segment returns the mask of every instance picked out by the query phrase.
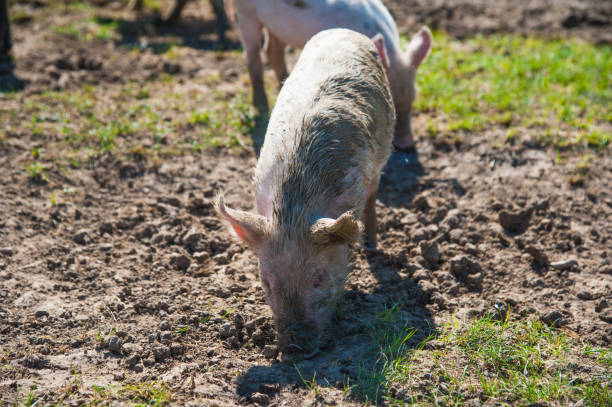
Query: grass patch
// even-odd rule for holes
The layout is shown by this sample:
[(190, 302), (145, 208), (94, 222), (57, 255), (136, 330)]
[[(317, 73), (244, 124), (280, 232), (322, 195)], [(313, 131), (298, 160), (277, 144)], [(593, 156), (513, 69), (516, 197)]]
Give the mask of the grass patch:
[(92, 41), (95, 39), (103, 41), (113, 40), (118, 38), (118, 30), (119, 26), (116, 20), (107, 19), (95, 17), (91, 17), (83, 21), (74, 22), (64, 25), (60, 25), (53, 28), (59, 34), (68, 36), (74, 39), (86, 42)]
[(545, 138), (548, 143), (568, 145), (584, 142), (590, 147), (600, 150), (608, 146), (612, 135), (609, 125), (612, 121), (612, 47), (596, 46), (577, 40), (546, 40), (505, 35), (475, 38), (467, 40), (453, 40), (443, 34), (437, 34), (434, 49), (427, 62), (416, 77), (420, 91), (415, 103), (416, 110), (443, 113), (444, 122), (427, 127), (429, 135), (438, 130), (473, 132), (493, 126), (516, 127), (534, 127), (541, 131), (551, 130), (560, 134), (559, 139)]
[(358, 373), (348, 380), (347, 393), (369, 405), (375, 405), (383, 400), (390, 405), (542, 405), (568, 405), (579, 402), (586, 406), (609, 407), (612, 400), (612, 349), (595, 346), (572, 338), (562, 330), (554, 329), (537, 320), (495, 320), (485, 317), (469, 322), (454, 321), (440, 328), (437, 334), (423, 339), (417, 338), (417, 331), (402, 323), (402, 306), (396, 305), (380, 312), (367, 331), (374, 344), (374, 357), (367, 355), (363, 360), (374, 359), (374, 363), (369, 366), (362, 366)]

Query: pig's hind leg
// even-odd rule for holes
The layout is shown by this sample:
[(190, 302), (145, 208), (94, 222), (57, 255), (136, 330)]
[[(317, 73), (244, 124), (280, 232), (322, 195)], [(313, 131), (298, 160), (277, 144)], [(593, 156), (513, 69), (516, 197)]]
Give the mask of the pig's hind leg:
[(256, 10), (252, 2), (246, 1), (234, 1), (235, 13), (242, 41), (246, 54), (247, 64), (253, 90), (253, 103), (260, 113), (268, 112), (268, 104), (264, 86), (263, 71), (263, 67), (261, 55), (261, 44), (263, 36), (263, 26), (257, 18)]
[(366, 248), (375, 249), (376, 247), (377, 220), (376, 215), (376, 201), (379, 183), (377, 179), (372, 184), (368, 186), (364, 211), (362, 220), (365, 227), (365, 244)]
[(267, 29), (267, 38), (265, 50), (269, 62), (276, 74), (280, 87), (288, 76), (288, 73), (285, 61), (285, 46), (287, 45)]

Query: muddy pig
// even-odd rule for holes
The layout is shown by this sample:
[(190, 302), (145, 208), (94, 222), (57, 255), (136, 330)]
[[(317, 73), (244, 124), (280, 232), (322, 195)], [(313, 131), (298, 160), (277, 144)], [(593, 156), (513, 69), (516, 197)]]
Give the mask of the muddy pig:
[(281, 90), (271, 117), (254, 176), (256, 214), (230, 208), (219, 197), (216, 207), (221, 217), (227, 221), (237, 236), (247, 242), (259, 258), (261, 282), (273, 312), (281, 348), (285, 351), (315, 352), (326, 341), (324, 333), (343, 290), (348, 271), (350, 245), (358, 241), (363, 227), (370, 242), (375, 245), (376, 231), (375, 203), (381, 170), (391, 153), (395, 114), (390, 91), (378, 51), (371, 39), (356, 32), (344, 29), (332, 29), (317, 34), (307, 43), (294, 69)]
[(253, 102), (260, 111), (268, 111), (268, 103), (264, 88), (261, 57), (260, 53), (264, 26), (268, 33), (265, 48), (267, 57), (281, 84), (287, 76), (284, 52), (286, 44), (299, 48), (303, 47), (307, 40), (319, 31), (332, 28), (347, 28), (376, 39), (377, 47), (385, 50), (386, 56), (384, 61), (397, 113), (397, 122), (393, 144), (400, 150), (411, 150), (414, 144), (410, 119), (412, 106), (415, 95), (415, 77), (417, 69), (431, 51), (432, 39), (429, 29), (424, 26), (412, 39), (405, 51), (401, 49), (398, 31), (394, 20), (380, 0), (230, 0), (225, 0), (228, 13), (232, 12), (237, 22), (247, 59), (248, 68), (253, 88)]

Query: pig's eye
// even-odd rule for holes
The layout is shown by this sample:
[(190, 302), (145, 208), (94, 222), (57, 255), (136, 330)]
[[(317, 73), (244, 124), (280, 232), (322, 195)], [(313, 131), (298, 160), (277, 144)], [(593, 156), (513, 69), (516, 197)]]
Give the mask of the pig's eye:
[(319, 287), (327, 281), (327, 276), (323, 273), (319, 273), (314, 277), (313, 284), (314, 288), (318, 288)]

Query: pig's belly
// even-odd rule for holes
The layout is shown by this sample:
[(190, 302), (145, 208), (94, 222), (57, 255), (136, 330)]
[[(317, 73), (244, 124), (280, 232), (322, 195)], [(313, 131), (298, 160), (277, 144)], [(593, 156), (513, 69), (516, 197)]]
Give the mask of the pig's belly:
[(317, 0), (259, 0), (257, 8), (258, 18), (268, 29), (283, 41), (292, 46), (302, 48), (311, 37), (323, 30), (333, 28), (348, 28), (369, 36), (375, 35), (381, 28), (379, 24), (371, 24), (370, 21), (378, 21), (381, 17), (371, 15), (372, 11), (365, 7), (363, 2), (356, 0), (351, 1)]

